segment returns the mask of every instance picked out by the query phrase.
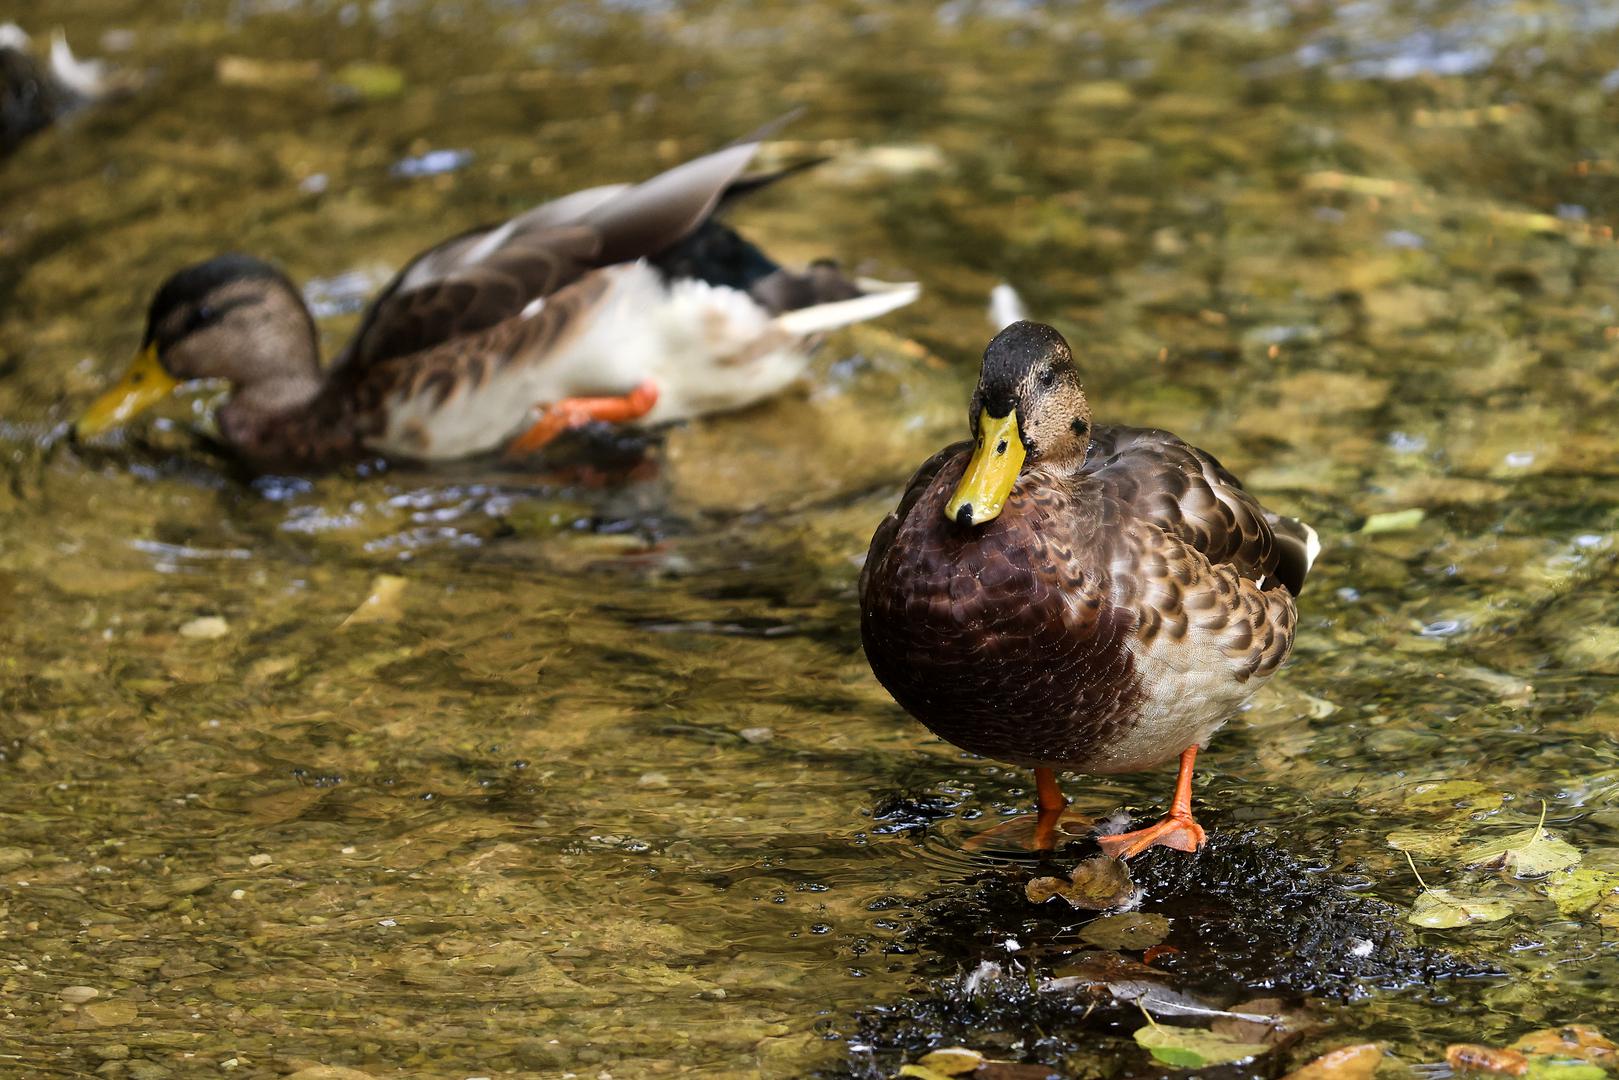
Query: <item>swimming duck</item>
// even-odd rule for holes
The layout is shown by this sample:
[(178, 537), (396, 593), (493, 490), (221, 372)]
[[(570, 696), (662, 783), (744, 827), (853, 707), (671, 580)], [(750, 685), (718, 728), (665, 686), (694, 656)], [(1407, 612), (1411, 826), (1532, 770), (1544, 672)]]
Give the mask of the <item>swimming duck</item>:
[(78, 110), (96, 102), (134, 89), (136, 78), (128, 72), (111, 71), (104, 61), (78, 59), (60, 30), (53, 33), (48, 54), (43, 60), (35, 58), (32, 40), (16, 23), (0, 23), (0, 158), (10, 154), (23, 140)]
[(1191, 779), (1198, 748), (1282, 665), (1293, 643), (1297, 598), (1320, 544), (1308, 525), (1267, 511), (1214, 457), (1163, 430), (1094, 425), (1068, 343), (1051, 326), (1017, 320), (990, 341), (967, 413), (973, 440), (950, 445), (923, 464), (873, 538), (860, 580), (863, 645), (873, 672), (898, 703), (936, 734), (968, 751), (1034, 768), (1039, 796), (1035, 847), (1049, 850), (1065, 803), (1055, 776), (1059, 769), (1105, 774), (1144, 770), (1179, 756), (1180, 769), (1170, 814), (1150, 827), (1100, 839), (1106, 853), (1126, 859), (1157, 845), (1193, 852), (1205, 836), (1191, 812)]
[(417, 256), (372, 300), (351, 343), (322, 370), (314, 322), (297, 288), (278, 269), (254, 257), (230, 253), (178, 271), (158, 289), (150, 305), (142, 345), (126, 376), (91, 405), (75, 428), (85, 438), (124, 422), (190, 381), (216, 379), (231, 385), (216, 420), (225, 444), (253, 469), (301, 471), (373, 455), (432, 463), (505, 448), (510, 455), (531, 452), (568, 428), (596, 420), (654, 425), (747, 406), (782, 391), (804, 371), (809, 343), (822, 331), (880, 315), (916, 299), (918, 286), (850, 279), (828, 260), (799, 271), (784, 269), (715, 216), (732, 201), (801, 168), (744, 176), (761, 143), (757, 136), (639, 182), (591, 188), (548, 202), (501, 224), (463, 233)]

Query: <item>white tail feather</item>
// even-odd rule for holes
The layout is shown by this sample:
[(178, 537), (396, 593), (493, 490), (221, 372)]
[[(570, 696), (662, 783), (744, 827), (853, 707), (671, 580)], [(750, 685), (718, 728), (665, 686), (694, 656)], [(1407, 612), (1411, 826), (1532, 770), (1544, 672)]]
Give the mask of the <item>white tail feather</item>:
[(773, 320), (775, 327), (793, 336), (805, 336), (877, 317), (913, 302), (919, 297), (921, 289), (918, 283), (889, 284), (862, 280), (861, 286), (872, 290), (859, 297), (826, 303), (783, 313)]
[(1003, 282), (991, 289), (989, 305), (989, 318), (996, 332), (1004, 329), (1011, 324), (1028, 318), (1026, 309), (1022, 299), (1012, 285)]
[(63, 32), (59, 29), (52, 33), (49, 61), (52, 73), (60, 83), (73, 92), (86, 99), (95, 99), (105, 92), (107, 85), (105, 61), (96, 60), (82, 60), (74, 56)]
[(1306, 534), (1306, 574), (1312, 567), (1321, 550), (1321, 544), (1316, 531), (1307, 524), (1301, 521), (1299, 522)]

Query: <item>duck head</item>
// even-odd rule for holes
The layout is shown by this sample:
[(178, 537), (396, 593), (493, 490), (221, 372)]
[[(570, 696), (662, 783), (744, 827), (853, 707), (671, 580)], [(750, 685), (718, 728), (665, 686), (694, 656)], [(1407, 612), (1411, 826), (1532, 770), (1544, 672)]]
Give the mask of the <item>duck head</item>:
[(237, 394), (318, 382), (320, 369), (313, 322), (297, 289), (274, 267), (250, 256), (228, 254), (182, 269), (164, 282), (151, 301), (142, 345), (122, 379), (93, 402), (75, 426), (78, 436), (88, 437), (124, 423), (188, 382), (217, 379), (228, 381)]
[(945, 506), (945, 516), (963, 527), (978, 526), (998, 517), (1023, 470), (1036, 463), (1061, 469), (1082, 463), (1089, 441), (1091, 415), (1068, 344), (1052, 326), (1020, 320), (1008, 326), (993, 338), (985, 350), (980, 377), (969, 406), (969, 422), (976, 444), (966, 472)]

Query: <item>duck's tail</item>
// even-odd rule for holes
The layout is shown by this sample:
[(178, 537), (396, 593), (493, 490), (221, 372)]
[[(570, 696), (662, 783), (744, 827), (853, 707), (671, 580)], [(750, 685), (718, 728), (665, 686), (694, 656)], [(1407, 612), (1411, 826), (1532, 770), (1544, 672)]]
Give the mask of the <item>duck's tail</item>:
[(796, 336), (806, 336), (877, 317), (913, 302), (920, 296), (921, 288), (917, 282), (892, 283), (866, 278), (846, 279), (831, 263), (816, 263), (803, 275), (793, 275), (788, 271), (780, 271), (814, 287), (814, 278), (835, 276), (840, 287), (813, 294), (809, 303), (782, 312), (773, 320), (777, 327)]
[(1295, 596), (1300, 594), (1308, 574), (1321, 549), (1319, 538), (1315, 530), (1303, 521), (1266, 512), (1266, 518), (1275, 539), (1279, 557), (1274, 576)]
[(990, 293), (988, 313), (991, 324), (997, 333), (1016, 322), (1024, 321), (1029, 318), (1026, 307), (1021, 297), (1011, 284), (1003, 282), (994, 287)]

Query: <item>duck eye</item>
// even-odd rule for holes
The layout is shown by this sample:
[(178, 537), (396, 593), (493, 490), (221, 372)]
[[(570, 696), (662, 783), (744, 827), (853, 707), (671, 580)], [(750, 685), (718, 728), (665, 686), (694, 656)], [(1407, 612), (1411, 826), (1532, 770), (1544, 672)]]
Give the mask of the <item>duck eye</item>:
[(188, 334), (194, 332), (219, 321), (234, 304), (228, 304), (221, 306), (208, 303), (203, 303), (196, 306), (191, 312), (185, 323), (184, 332)]
[(1054, 385), (1057, 380), (1057, 370), (1053, 367), (1049, 367), (1042, 370), (1039, 375), (1039, 381), (1042, 386), (1048, 388)]

